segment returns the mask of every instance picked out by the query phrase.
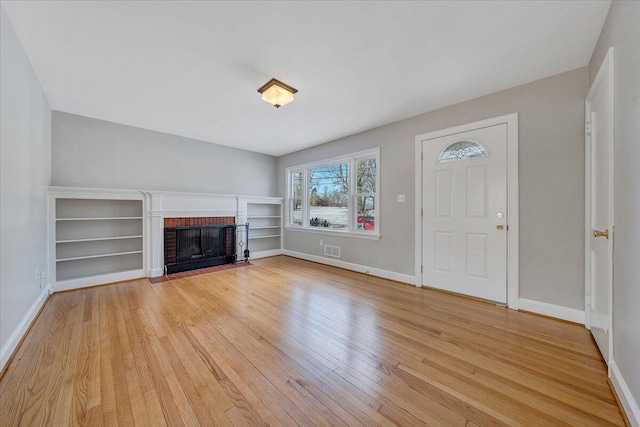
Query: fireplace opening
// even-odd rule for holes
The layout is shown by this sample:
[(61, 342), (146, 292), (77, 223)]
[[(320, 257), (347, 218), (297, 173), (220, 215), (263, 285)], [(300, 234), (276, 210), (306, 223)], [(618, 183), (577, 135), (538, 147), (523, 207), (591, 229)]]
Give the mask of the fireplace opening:
[(221, 224), (219, 225), (207, 225), (187, 226), (165, 227), (164, 232), (165, 236), (165, 274), (169, 274), (236, 262), (236, 224)]

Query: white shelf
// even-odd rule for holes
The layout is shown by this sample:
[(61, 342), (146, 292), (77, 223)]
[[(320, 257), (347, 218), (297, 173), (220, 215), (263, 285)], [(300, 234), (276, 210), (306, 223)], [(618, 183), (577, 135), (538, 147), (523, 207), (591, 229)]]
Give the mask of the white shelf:
[(59, 287), (57, 290), (70, 290), (79, 287), (73, 285), (78, 282), (80, 287), (87, 287), (85, 283), (87, 279), (93, 279), (91, 284), (88, 286), (94, 286), (106, 283), (110, 283), (144, 277), (144, 270), (140, 269), (122, 269), (114, 271), (111, 273), (98, 276), (91, 274), (74, 276), (57, 280)]
[(66, 258), (56, 259), (56, 262), (60, 262), (80, 260), (86, 259), (99, 258), (127, 255), (134, 254), (140, 254), (144, 251), (139, 250), (137, 251), (132, 251), (112, 253), (104, 254), (90, 255), (74, 257), (70, 257)]
[(82, 217), (78, 218), (56, 218), (56, 221), (95, 221), (116, 220), (141, 220), (144, 218), (140, 217)]
[(93, 238), (79, 239), (61, 240), (55, 242), (57, 243), (68, 243), (87, 242), (100, 241), (119, 240), (128, 239), (141, 238), (144, 236), (140, 235), (133, 235), (129, 236), (119, 236), (113, 237)]
[[(247, 220), (250, 224), (249, 229), (248, 247), (251, 251), (252, 257), (256, 254), (263, 253), (275, 253), (281, 251), (282, 237), (282, 215), (283, 213), (281, 200), (266, 200), (264, 201), (257, 200), (249, 201), (246, 206)], [(256, 231), (254, 236), (252, 231)]]
[(121, 194), (109, 191), (99, 194), (76, 192), (66, 194), (60, 191), (50, 195), (51, 225), (51, 261), (50, 274), (56, 281), (65, 284), (53, 288), (70, 289), (138, 277), (142, 271), (144, 276), (144, 221), (143, 196), (133, 198), (131, 194)]

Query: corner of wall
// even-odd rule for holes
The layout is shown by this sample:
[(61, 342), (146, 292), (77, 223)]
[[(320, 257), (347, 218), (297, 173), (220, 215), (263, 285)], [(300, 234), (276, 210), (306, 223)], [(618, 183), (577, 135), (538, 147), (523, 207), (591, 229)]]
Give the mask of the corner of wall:
[(634, 427), (640, 427), (640, 407), (637, 400), (633, 396), (631, 391), (625, 381), (614, 359), (610, 364), (610, 376), (613, 387), (630, 423)]
[(13, 28), (4, 7), (0, 6), (1, 25), (0, 96), (2, 107), (0, 111), (0, 143), (2, 175), (0, 198), (0, 220), (2, 224), (0, 286), (0, 369), (4, 369), (48, 297), (51, 288), (48, 284), (42, 288), (48, 272), (47, 241), (47, 188), (51, 180), (51, 108), (28, 57)]
[(43, 289), (39, 296), (26, 313), (16, 328), (4, 344), (0, 350), (0, 372), (3, 372), (9, 362), (28, 331), (35, 320), (38, 316), (48, 298), (53, 292), (51, 285), (47, 284)]

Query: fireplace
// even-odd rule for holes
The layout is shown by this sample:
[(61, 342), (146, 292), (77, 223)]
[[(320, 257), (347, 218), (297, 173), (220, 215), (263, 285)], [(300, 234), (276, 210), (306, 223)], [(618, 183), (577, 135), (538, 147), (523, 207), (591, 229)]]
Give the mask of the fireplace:
[(165, 218), (164, 236), (165, 274), (170, 274), (185, 271), (231, 263), (236, 262), (236, 226), (234, 217), (202, 217), (198, 218)]

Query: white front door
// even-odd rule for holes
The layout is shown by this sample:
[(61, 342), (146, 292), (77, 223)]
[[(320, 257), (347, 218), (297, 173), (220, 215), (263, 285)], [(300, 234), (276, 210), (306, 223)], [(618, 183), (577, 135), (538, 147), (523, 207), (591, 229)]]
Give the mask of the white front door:
[(422, 192), (422, 242), (423, 266), (422, 285), (503, 303), (507, 303), (507, 227), (508, 223), (507, 200), (507, 123), (491, 126), (422, 141)]
[(612, 50), (607, 56), (587, 97), (586, 108), (587, 132), (586, 145), (587, 167), (586, 186), (587, 190), (586, 235), (587, 257), (586, 322), (607, 364), (611, 354), (611, 318), (612, 296), (613, 202), (612, 178), (613, 174), (613, 140), (612, 136), (613, 116), (613, 81)]

